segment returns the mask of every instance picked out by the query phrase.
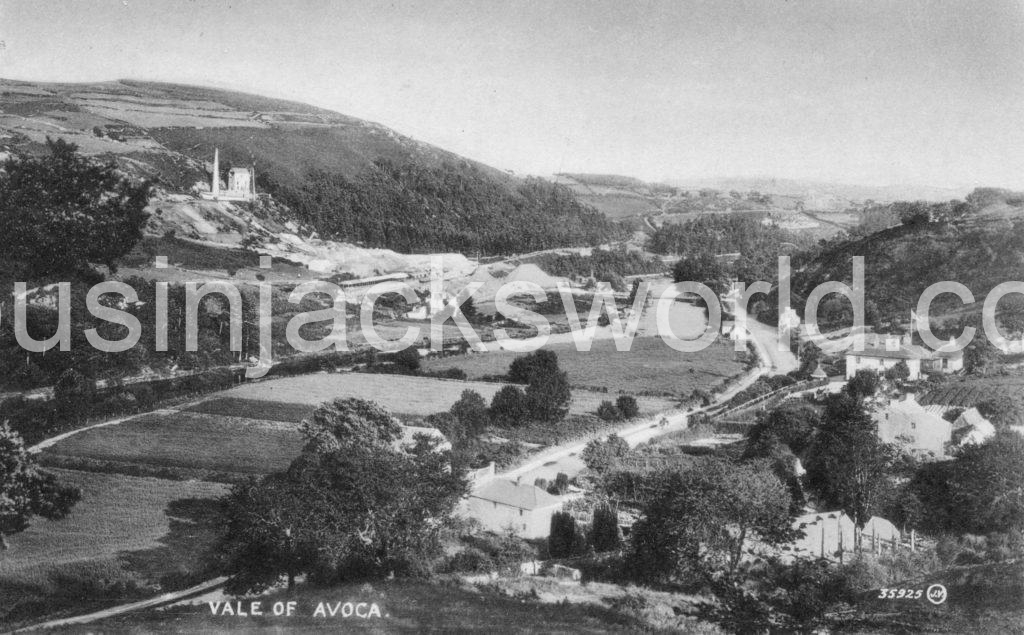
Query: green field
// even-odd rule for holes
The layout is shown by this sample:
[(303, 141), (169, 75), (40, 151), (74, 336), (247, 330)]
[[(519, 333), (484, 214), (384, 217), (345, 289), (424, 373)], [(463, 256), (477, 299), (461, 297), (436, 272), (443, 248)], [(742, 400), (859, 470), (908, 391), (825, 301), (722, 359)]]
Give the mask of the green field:
[[(717, 341), (702, 351), (694, 353), (682, 353), (669, 348), (660, 338), (637, 337), (628, 352), (617, 352), (611, 339), (595, 340), (590, 352), (578, 352), (573, 344), (557, 344), (544, 347), (557, 353), (560, 367), (566, 371), (573, 386), (595, 389), (607, 389), (609, 393), (689, 395), (694, 389), (710, 390), (730, 377), (740, 374), (744, 368), (735, 358), (731, 342)], [(522, 354), (505, 352), (465, 355), (425, 360), (422, 365), (426, 371), (438, 371), (454, 368), (463, 369), (471, 380), (490, 375), (502, 375), (506, 373), (513, 359)]]
[[(489, 401), (503, 385), (498, 383), (448, 380), (411, 376), (353, 373), (318, 374), (290, 377), (247, 384), (222, 392), (220, 396), (275, 402), (315, 405), (334, 398), (354, 397), (372, 400), (399, 415), (419, 417), (448, 410), (466, 388), (476, 391)], [(570, 409), (571, 414), (593, 414), (602, 400), (609, 399), (607, 394), (584, 390), (575, 390)], [(670, 409), (676, 404), (669, 399), (654, 397), (643, 397), (638, 400), (642, 413), (653, 413)], [(468, 358), (448, 358), (444, 361), (456, 360)], [(491, 357), (491, 353), (474, 357)], [(729, 362), (739, 368), (739, 364)]]
[(198, 481), (183, 482), (62, 470), (53, 470), (62, 481), (82, 489), (82, 498), (68, 517), (60, 521), (37, 520), (26, 531), (9, 537), (11, 548), (0, 556), (0, 624), (7, 625), (67, 611), (80, 612), (134, 597), (152, 595), (163, 589), (184, 587), (204, 575), (205, 551), (215, 536), (211, 518), (215, 498), (228, 491), (224, 485)]
[(214, 479), (218, 473), (243, 474), (259, 474), (285, 469), (299, 453), (305, 442), (294, 423), (190, 412), (149, 413), (117, 425), (90, 429), (69, 437), (45, 450), (43, 460), (51, 464), (84, 467), (72, 461), (97, 462), (103, 471), (123, 471), (126, 465), (153, 468), (166, 468), (171, 474), (176, 470), (196, 470), (209, 473), (199, 475)]

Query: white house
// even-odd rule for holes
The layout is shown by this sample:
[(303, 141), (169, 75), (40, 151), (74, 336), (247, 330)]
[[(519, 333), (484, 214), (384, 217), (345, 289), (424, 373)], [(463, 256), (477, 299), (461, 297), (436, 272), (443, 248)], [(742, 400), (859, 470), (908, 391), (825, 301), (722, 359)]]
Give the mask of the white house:
[(845, 353), (847, 379), (853, 378), (858, 370), (865, 369), (873, 370), (881, 374), (903, 361), (907, 364), (910, 373), (908, 379), (914, 381), (920, 379), (923, 371), (953, 373), (963, 369), (963, 353), (954, 349), (955, 345), (952, 340), (941, 348), (933, 352), (921, 346), (910, 343), (910, 339), (888, 334), (881, 339), (876, 335), (874, 340), (866, 345), (862, 351), (850, 350)]
[(470, 493), (460, 506), (461, 515), (477, 520), (484, 529), (497, 533), (502, 533), (510, 529), (520, 537), (530, 539), (548, 537), (552, 515), (561, 509), (563, 499), (552, 495), (535, 485), (519, 483), (505, 479), (494, 478), (483, 482)]
[(973, 407), (963, 411), (953, 423), (954, 442), (958, 445), (980, 444), (995, 435), (996, 431), (993, 424), (980, 414), (977, 408)]
[(892, 403), (874, 412), (873, 418), (878, 427), (878, 436), (882, 442), (897, 444), (918, 454), (930, 454), (936, 457), (944, 457), (946, 453), (946, 446), (952, 439), (953, 424), (919, 404), (911, 393)]
[(923, 347), (904, 342), (897, 336), (887, 336), (883, 342), (877, 339), (867, 344), (862, 351), (850, 350), (845, 353), (847, 379), (852, 379), (859, 370), (866, 369), (875, 371), (881, 374), (900, 363), (901, 361), (906, 363), (910, 372), (909, 379), (913, 381), (921, 378), (922, 360), (931, 358), (931, 353)]

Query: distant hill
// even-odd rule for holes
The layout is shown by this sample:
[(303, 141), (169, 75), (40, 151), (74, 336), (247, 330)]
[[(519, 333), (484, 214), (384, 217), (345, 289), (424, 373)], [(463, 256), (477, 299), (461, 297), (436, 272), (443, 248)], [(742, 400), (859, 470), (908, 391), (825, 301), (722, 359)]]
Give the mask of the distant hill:
[[(33, 83), (0, 79), (0, 153), (37, 153), (45, 151), (46, 137), (62, 138), (77, 145), (82, 153), (116, 161), (124, 172), (155, 180), (168, 204), (153, 208), (186, 207), (175, 218), (192, 219), (179, 228), (165, 220), (157, 225), (161, 230), (182, 229), (181, 235), (217, 242), (238, 242), (252, 227), (240, 226), (231, 209), (214, 209), (179, 198), (209, 183), (214, 148), (219, 148), (222, 177), (229, 166), (255, 167), (258, 189), (277, 198), (273, 219), (321, 237), (404, 251), (475, 251), (507, 253), (563, 246), (598, 244), (623, 233), (599, 213), (579, 203), (568, 189), (537, 179), (523, 179), (400, 134), (384, 126), (304, 104), (212, 88), (125, 80), (87, 84)], [(209, 228), (231, 225), (231, 232), (209, 232)]]
[(753, 190), (771, 195), (796, 197), (805, 201), (806, 209), (827, 211), (843, 209), (851, 204), (870, 201), (883, 202), (922, 200), (936, 202), (962, 198), (969, 192), (969, 188), (946, 188), (910, 185), (870, 186), (819, 181), (772, 178), (735, 178), (689, 179), (670, 180), (671, 185), (686, 189), (710, 188), (725, 191), (735, 190), (742, 191)]
[[(943, 280), (960, 282), (970, 288), (979, 304), (967, 310), (980, 310), (980, 303), (994, 286), (1007, 281), (1024, 280), (1024, 197), (1019, 193), (985, 188), (976, 190), (967, 196), (964, 205), (894, 204), (894, 209), (933, 211), (955, 210), (955, 218), (904, 218), (905, 222), (853, 240), (835, 240), (825, 246), (818, 255), (793, 274), (794, 296), (806, 297), (815, 286), (830, 279), (850, 282), (853, 256), (865, 257), (866, 298), (876, 304), (883, 318), (897, 318), (906, 321), (922, 293), (930, 285)], [(961, 302), (954, 296), (947, 294), (935, 299), (936, 313), (961, 311)]]

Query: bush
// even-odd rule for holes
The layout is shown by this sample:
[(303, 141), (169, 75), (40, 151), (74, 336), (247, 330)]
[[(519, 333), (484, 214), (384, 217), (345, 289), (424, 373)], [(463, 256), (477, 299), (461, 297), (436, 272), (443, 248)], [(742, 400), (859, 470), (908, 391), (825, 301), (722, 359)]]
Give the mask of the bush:
[(526, 396), (523, 390), (515, 386), (505, 386), (497, 392), (492, 400), (489, 412), (491, 420), (499, 426), (516, 427), (525, 422), (529, 416), (529, 410)]
[(488, 573), (496, 570), (496, 566), (493, 560), (488, 554), (481, 550), (473, 547), (469, 547), (457, 552), (450, 557), (445, 568), (447, 572), (454, 573)]
[(628, 395), (622, 395), (617, 398), (615, 405), (621, 417), (625, 419), (630, 419), (639, 415), (640, 409), (635, 397)]
[(620, 419), (620, 413), (615, 404), (608, 400), (603, 400), (597, 409), (596, 413), (602, 420), (611, 422), (612, 421), (616, 421)]
[(598, 552), (613, 551), (618, 549), (621, 543), (619, 531), (617, 513), (606, 505), (602, 505), (594, 509), (589, 539), (591, 546)]

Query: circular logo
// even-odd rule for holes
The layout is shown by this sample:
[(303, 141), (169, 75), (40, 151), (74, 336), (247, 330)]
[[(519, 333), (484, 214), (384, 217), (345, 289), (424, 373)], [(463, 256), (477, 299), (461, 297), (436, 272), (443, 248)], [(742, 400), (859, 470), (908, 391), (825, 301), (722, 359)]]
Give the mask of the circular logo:
[(933, 584), (927, 588), (926, 595), (927, 598), (932, 604), (939, 605), (945, 602), (947, 598), (947, 589), (941, 584)]

